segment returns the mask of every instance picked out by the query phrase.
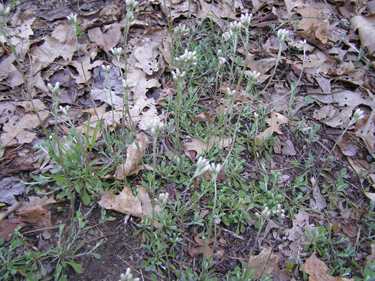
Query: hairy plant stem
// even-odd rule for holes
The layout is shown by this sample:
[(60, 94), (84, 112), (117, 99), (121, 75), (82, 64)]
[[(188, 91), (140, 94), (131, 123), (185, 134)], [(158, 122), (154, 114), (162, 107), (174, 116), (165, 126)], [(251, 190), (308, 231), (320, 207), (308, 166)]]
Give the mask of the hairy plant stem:
[(153, 161), (153, 169), (152, 188), (152, 212), (151, 231), (151, 238), (152, 246), (155, 247), (154, 228), (155, 210), (155, 190), (156, 172), (156, 150), (157, 140), (156, 136), (157, 135), (153, 136), (153, 151), (152, 155)]
[(265, 93), (266, 90), (269, 86), (275, 74), (281, 57), (282, 47), (284, 43), (284, 42), (281, 44), (280, 44), (278, 53), (277, 58), (276, 64), (274, 68), (273, 72), (266, 86), (259, 94), (261, 94)]

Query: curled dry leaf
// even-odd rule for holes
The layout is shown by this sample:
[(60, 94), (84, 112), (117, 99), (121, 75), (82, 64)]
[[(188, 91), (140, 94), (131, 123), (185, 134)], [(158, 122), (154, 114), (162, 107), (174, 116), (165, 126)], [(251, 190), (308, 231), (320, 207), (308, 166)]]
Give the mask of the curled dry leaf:
[(361, 16), (356, 16), (351, 19), (352, 29), (353, 27), (354, 31), (358, 29), (359, 34), (360, 36), (362, 49), (367, 51), (369, 55), (373, 56), (373, 55), (375, 51), (375, 39), (373, 35), (375, 31), (375, 29), (373, 25), (363, 17)]
[(268, 118), (267, 123), (271, 126), (264, 131), (259, 134), (256, 138), (257, 139), (261, 141), (262, 140), (266, 139), (268, 135), (272, 135), (275, 132), (279, 134), (283, 134), (280, 130), (280, 125), (284, 124), (289, 122), (289, 119), (281, 114), (274, 111), (272, 111), (271, 114), (271, 118)]
[[(43, 207), (44, 205), (57, 203), (53, 197), (54, 196), (44, 199), (38, 197), (30, 196), (29, 198), (29, 202), (27, 203), (16, 212), (16, 214), (21, 216), (30, 218), (36, 222), (39, 225), (43, 227), (48, 227), (52, 226), (51, 219), (51, 212)], [(43, 234), (42, 234), (45, 239), (48, 239), (52, 236), (50, 230), (44, 230)]]
[(285, 281), (291, 280), (291, 274), (285, 270), (281, 270), (278, 264), (279, 257), (276, 254), (272, 253), (272, 248), (265, 248), (259, 255), (255, 256), (250, 256), (247, 265), (247, 269), (252, 268), (256, 279), (259, 280), (261, 276), (263, 276), (266, 274), (272, 274), (272, 280)]
[[(149, 218), (152, 218), (152, 208), (151, 201), (148, 194), (147, 190), (141, 186), (137, 187), (138, 194), (135, 197), (132, 192), (126, 185), (119, 195), (115, 195), (112, 191), (102, 191), (101, 193), (102, 197), (98, 204), (103, 207), (107, 209), (111, 209), (119, 212), (141, 218), (145, 215)], [(156, 204), (155, 209), (156, 212), (160, 213), (160, 207)], [(158, 227), (156, 219), (153, 226)]]
[(28, 224), (23, 222), (19, 219), (7, 219), (9, 220), (5, 220), (1, 221), (2, 225), (0, 225), (0, 238), (4, 238), (5, 241), (7, 241), (11, 240), (13, 236), (9, 233), (16, 231), (17, 227), (21, 226), (21, 228), (28, 225)]
[(191, 150), (195, 151), (199, 154), (203, 154), (205, 150), (215, 147), (222, 149), (223, 148), (230, 146), (231, 142), (232, 142), (232, 138), (219, 139), (219, 137), (214, 137), (216, 136), (211, 135), (209, 139), (208, 143), (206, 143), (198, 139), (193, 139), (192, 138), (190, 142), (186, 142), (182, 145), (186, 151), (191, 151)]
[(136, 135), (136, 141), (130, 145), (128, 149), (127, 150), (126, 159), (125, 163), (117, 168), (116, 175), (115, 175), (117, 179), (122, 180), (132, 172), (137, 166), (141, 158), (145, 153), (149, 140), (145, 133), (144, 134), (143, 132)]
[(317, 258), (315, 253), (313, 253), (311, 257), (307, 259), (303, 265), (303, 269), (309, 276), (309, 281), (344, 281), (355, 280), (353, 279), (348, 279), (340, 277), (334, 277), (327, 274), (326, 271), (329, 270), (328, 266), (322, 261)]

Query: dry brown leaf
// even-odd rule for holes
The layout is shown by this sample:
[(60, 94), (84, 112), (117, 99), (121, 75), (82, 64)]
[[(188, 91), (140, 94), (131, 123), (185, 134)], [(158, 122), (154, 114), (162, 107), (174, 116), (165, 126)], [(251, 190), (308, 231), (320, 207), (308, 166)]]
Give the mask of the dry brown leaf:
[(211, 124), (212, 124), (215, 118), (213, 114), (208, 112), (203, 112), (199, 114), (193, 118), (193, 122), (197, 123), (198, 122), (207, 122)]
[(88, 35), (91, 41), (92, 41), (99, 46), (99, 47), (104, 49), (106, 53), (112, 55), (110, 52), (111, 48), (115, 47), (119, 41), (119, 40), (121, 36), (121, 31), (119, 25), (116, 23), (109, 26), (106, 26), (106, 31), (103, 33), (100, 27), (93, 28), (88, 30)]
[(269, 274), (272, 275), (272, 280), (277, 281), (287, 281), (291, 280), (291, 276), (289, 272), (285, 270), (281, 270), (278, 264), (279, 257), (276, 254), (272, 253), (272, 248), (265, 248), (259, 255), (255, 256), (250, 256), (247, 265), (247, 269), (251, 268), (253, 269), (252, 273), (254, 274), (256, 279), (260, 279), (261, 275)]
[[(48, 198), (41, 198), (33, 196), (29, 196), (29, 202), (24, 204), (16, 213), (18, 215), (30, 218), (34, 220), (37, 224), (43, 227), (49, 227), (52, 225), (51, 220), (51, 212), (43, 207), (43, 205), (57, 203), (52, 196)], [(51, 230), (43, 230), (43, 237), (48, 240), (51, 236)]]
[[(8, 122), (3, 125), (3, 129), (4, 133), (1, 134), (0, 145), (5, 147), (19, 145), (25, 143), (31, 143), (35, 139), (36, 135), (35, 133), (25, 130), (26, 129), (34, 129), (41, 125), (40, 124), (39, 120), (36, 114), (30, 113), (25, 115), (19, 120), (10, 119)], [(39, 115), (43, 124), (50, 115), (50, 113), (44, 111), (40, 111)]]
[(296, 155), (296, 149), (295, 151), (294, 145), (291, 140), (287, 139), (289, 140), (286, 140), (285, 144), (286, 144), (282, 149), (282, 154), (292, 156)]
[(375, 48), (375, 37), (373, 36), (375, 32), (375, 27), (363, 17), (361, 16), (356, 16), (350, 19), (351, 23), (351, 24), (354, 31), (358, 30), (360, 36), (362, 49), (367, 51), (368, 55), (374, 56)]
[(190, 142), (185, 142), (183, 145), (184, 149), (188, 150), (186, 151), (191, 151), (191, 150), (195, 151), (199, 154), (203, 154), (205, 150), (215, 147), (222, 149), (223, 148), (230, 146), (231, 142), (232, 142), (232, 138), (227, 138), (220, 140), (218, 136), (215, 138), (212, 134), (211, 136), (208, 143), (206, 143), (198, 139), (191, 139)]
[(212, 255), (213, 251), (212, 248), (209, 247), (209, 244), (212, 244), (215, 240), (215, 238), (210, 238), (208, 242), (208, 245), (201, 237), (200, 239), (199, 234), (197, 234), (195, 229), (194, 230), (194, 231), (196, 234), (194, 237), (195, 242), (199, 245), (200, 245), (202, 249), (202, 254), (203, 252), (203, 248), (205, 253), (206, 258), (209, 258), (211, 255), (211, 261), (213, 261), (213, 257)]
[(322, 9), (318, 8), (296, 8), (295, 11), (300, 14), (304, 17), (298, 25), (298, 30), (307, 30), (314, 26), (314, 34), (317, 39), (324, 44), (326, 44), (331, 33), (332, 29), (328, 20), (329, 19), (318, 19), (318, 17), (322, 18), (327, 16)]
[(375, 193), (365, 192), (365, 194), (370, 200), (375, 201)]
[[(101, 191), (102, 199), (97, 203), (101, 206), (107, 209), (115, 210), (122, 213), (131, 215), (142, 219), (145, 214), (148, 218), (152, 218), (152, 208), (151, 201), (148, 194), (147, 190), (141, 186), (137, 186), (138, 195), (134, 196), (132, 192), (126, 185), (119, 195), (115, 195), (112, 191)], [(156, 213), (160, 213), (160, 208), (157, 204), (155, 208)], [(155, 219), (153, 225), (158, 228), (159, 225)]]
[(322, 261), (317, 258), (315, 252), (314, 252), (310, 258), (306, 259), (305, 263), (302, 266), (303, 270), (309, 275), (309, 281), (344, 281), (355, 280), (353, 279), (349, 279), (341, 277), (334, 277), (327, 274), (326, 271), (329, 270), (328, 266)]
[(143, 215), (141, 203), (139, 197), (135, 197), (132, 192), (128, 187), (124, 187), (124, 188), (119, 195), (115, 195), (112, 191), (101, 191), (101, 198), (98, 204), (103, 207), (107, 209), (111, 209), (122, 213), (131, 215), (140, 218), (142, 218)]
[(14, 54), (11, 54), (0, 62), (0, 80), (6, 79), (7, 83), (12, 87), (20, 86), (23, 82), (22, 75), (13, 64), (15, 60), (15, 58)]
[(281, 114), (274, 111), (272, 111), (271, 114), (271, 118), (268, 118), (267, 123), (271, 126), (267, 128), (267, 129), (256, 136), (256, 139), (262, 140), (266, 139), (268, 135), (272, 135), (275, 132), (279, 134), (283, 134), (280, 130), (280, 128), (279, 128), (281, 125), (289, 122), (289, 119)]
[(134, 170), (137, 166), (141, 158), (144, 154), (149, 142), (149, 140), (145, 133), (142, 132), (136, 135), (136, 141), (129, 146), (127, 150), (126, 159), (125, 163), (124, 164), (119, 166), (117, 169), (115, 176), (117, 179), (122, 180), (130, 174), (132, 170)]
[(0, 222), (4, 225), (0, 225), (0, 238), (4, 238), (5, 241), (7, 241), (11, 240), (13, 236), (9, 233), (15, 231), (17, 227), (21, 226), (21, 228), (28, 225), (28, 224), (18, 219), (7, 219)]
[(348, 138), (347, 134), (345, 134), (339, 139), (338, 146), (343, 154), (346, 156), (348, 156), (352, 157), (356, 155), (356, 148), (352, 143), (348, 143)]
[(152, 75), (160, 70), (161, 66), (160, 62), (157, 58), (160, 54), (159, 48), (159, 43), (148, 40), (147, 40), (143, 46), (136, 49), (134, 53), (134, 57), (139, 61), (134, 65), (137, 67), (143, 70), (143, 72), (147, 74), (148, 75)]
[(53, 63), (55, 59), (60, 56), (64, 58), (67, 61), (71, 61), (73, 55), (77, 48), (76, 42), (73, 37), (71, 41), (65, 42), (60, 42), (59, 39), (61, 39), (61, 34), (57, 39), (51, 36), (44, 37), (44, 43), (40, 46), (31, 50), (29, 53), (33, 59), (33, 65), (32, 69), (33, 71), (32, 75), (34, 75), (41, 70)]

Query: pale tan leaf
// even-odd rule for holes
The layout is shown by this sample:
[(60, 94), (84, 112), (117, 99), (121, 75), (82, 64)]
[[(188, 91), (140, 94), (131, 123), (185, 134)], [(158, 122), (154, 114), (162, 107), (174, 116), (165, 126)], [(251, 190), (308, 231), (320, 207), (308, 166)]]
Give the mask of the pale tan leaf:
[(365, 192), (365, 194), (370, 200), (375, 201), (375, 193)]
[(205, 150), (215, 147), (222, 149), (223, 148), (230, 146), (231, 142), (232, 142), (232, 138), (225, 138), (220, 140), (219, 137), (214, 137), (216, 136), (211, 135), (208, 143), (206, 143), (198, 139), (191, 139), (190, 142), (186, 142), (183, 144), (184, 148), (188, 151), (192, 150), (197, 152), (199, 154), (203, 154)]
[(264, 274), (272, 275), (272, 280), (283, 281), (289, 281), (291, 277), (290, 273), (285, 270), (281, 270), (278, 264), (279, 257), (276, 254), (272, 253), (272, 248), (265, 248), (260, 254), (256, 256), (252, 255), (249, 259), (247, 265), (247, 269), (252, 268), (253, 270), (252, 272), (257, 280), (260, 279), (261, 275), (266, 275)]
[(375, 39), (374, 35), (375, 31), (375, 27), (363, 17), (361, 16), (356, 16), (351, 19), (352, 28), (353, 28), (355, 32), (358, 28), (358, 31), (360, 36), (362, 49), (367, 51), (368, 55), (374, 56), (375, 48)]
[(280, 131), (280, 127), (281, 125), (289, 122), (289, 119), (281, 114), (274, 111), (272, 111), (271, 114), (271, 118), (268, 118), (267, 123), (271, 126), (267, 128), (267, 129), (256, 136), (256, 139), (262, 140), (267, 138), (267, 136), (271, 135), (275, 132), (279, 134), (284, 134)]
[(145, 133), (142, 132), (136, 135), (136, 141), (129, 146), (127, 150), (126, 159), (125, 163), (124, 164), (119, 166), (117, 169), (115, 176), (118, 179), (122, 180), (131, 173), (131, 171), (135, 169), (137, 166), (141, 158), (144, 154), (149, 142), (149, 140)]
[(344, 281), (355, 280), (353, 279), (349, 279), (341, 277), (334, 277), (327, 274), (326, 271), (329, 270), (328, 266), (322, 261), (317, 258), (315, 252), (314, 252), (310, 258), (306, 259), (305, 263), (302, 266), (303, 270), (309, 275), (309, 281)]
[(139, 197), (134, 197), (133, 193), (128, 187), (124, 187), (124, 188), (119, 195), (115, 195), (112, 191), (101, 191), (101, 198), (98, 204), (106, 209), (110, 209), (115, 210), (122, 213), (131, 215), (136, 217), (141, 218), (143, 213), (141, 203)]
[(112, 25), (103, 33), (100, 27), (93, 28), (88, 31), (88, 35), (91, 41), (92, 41), (100, 47), (104, 49), (108, 55), (109, 53), (110, 55), (110, 49), (116, 46), (121, 36), (121, 31), (119, 25), (116, 23)]
[[(134, 196), (132, 192), (126, 185), (119, 195), (115, 195), (112, 191), (101, 191), (102, 199), (97, 203), (101, 206), (107, 209), (115, 210), (122, 213), (131, 215), (142, 219), (145, 214), (148, 218), (152, 218), (152, 208), (151, 201), (148, 194), (147, 190), (141, 186), (137, 186), (137, 196)], [(160, 213), (160, 208), (157, 204), (154, 210), (158, 213)], [(157, 221), (155, 218), (153, 225), (157, 228), (159, 226)]]

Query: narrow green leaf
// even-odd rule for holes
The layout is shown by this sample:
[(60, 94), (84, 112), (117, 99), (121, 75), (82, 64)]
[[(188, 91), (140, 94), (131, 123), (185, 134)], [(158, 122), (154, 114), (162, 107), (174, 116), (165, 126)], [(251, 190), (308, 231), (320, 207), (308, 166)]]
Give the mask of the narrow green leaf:
[(72, 261), (67, 261), (66, 263), (72, 266), (77, 273), (82, 273), (82, 265), (74, 262), (75, 261), (70, 260)]

